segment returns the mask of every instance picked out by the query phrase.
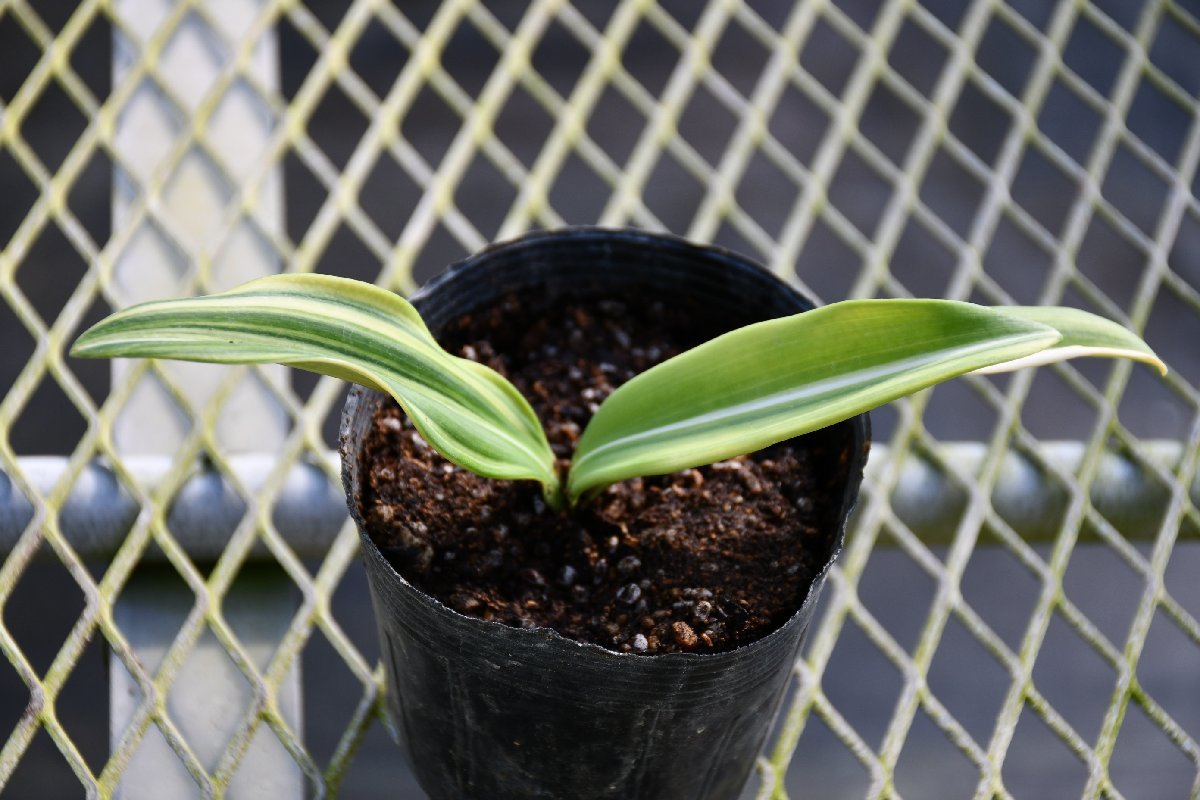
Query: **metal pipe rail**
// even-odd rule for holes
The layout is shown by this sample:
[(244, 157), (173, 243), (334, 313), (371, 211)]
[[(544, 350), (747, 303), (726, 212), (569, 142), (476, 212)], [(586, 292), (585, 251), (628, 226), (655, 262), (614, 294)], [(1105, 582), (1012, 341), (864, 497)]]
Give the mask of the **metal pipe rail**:
[[(115, 553), (140, 510), (138, 504), (107, 467), (95, 461), (84, 469), (59, 513), (59, 523), (67, 539), (83, 558), (105, 558)], [(346, 518), (344, 494), (319, 465), (303, 462), (292, 467), (272, 509), (274, 524), (300, 557), (323, 557)], [(192, 558), (204, 561), (219, 558), (227, 537), (245, 513), (246, 502), (214, 469), (198, 469), (176, 496), (167, 520), (172, 532)], [(1158, 511), (1167, 502), (1168, 488), (1131, 459), (1112, 451), (1105, 454), (1090, 493), (1093, 504), (1127, 539), (1144, 540), (1156, 534)], [(948, 543), (967, 500), (965, 491), (925, 457), (908, 454), (891, 500), (895, 514), (928, 543)], [(1069, 496), (1031, 461), (1011, 450), (1006, 456), (992, 500), (996, 512), (1029, 541), (1048, 541), (1058, 534), (1057, 522)], [(7, 475), (0, 471), (0, 552), (8, 553), (31, 520), (35, 509)], [(62, 477), (68, 461), (59, 457), (28, 457), (20, 459), (21, 470), (39, 493), (48, 493)], [(238, 480), (252, 492), (262, 485), (275, 463), (273, 454), (240, 454), (228, 459)], [(944, 445), (943, 454), (952, 474), (974, 476), (987, 453), (983, 443), (961, 442)], [(141, 486), (152, 491), (172, 465), (170, 456), (129, 456), (124, 463)], [(1071, 475), (1076, 471), (1083, 456), (1082, 442), (1056, 442), (1043, 444), (1043, 455), (1049, 465)], [(1168, 470), (1178, 463), (1183, 453), (1179, 442), (1160, 441), (1142, 444), (1150, 458)], [(887, 446), (876, 446), (867, 469), (868, 481), (890, 460)], [(1200, 507), (1200, 475), (1190, 485), (1190, 502)], [(1181, 537), (1200, 538), (1194, 525), (1184, 524)], [(330, 452), (324, 457), (336, 464), (337, 454)], [(256, 554), (269, 558), (261, 547)]]

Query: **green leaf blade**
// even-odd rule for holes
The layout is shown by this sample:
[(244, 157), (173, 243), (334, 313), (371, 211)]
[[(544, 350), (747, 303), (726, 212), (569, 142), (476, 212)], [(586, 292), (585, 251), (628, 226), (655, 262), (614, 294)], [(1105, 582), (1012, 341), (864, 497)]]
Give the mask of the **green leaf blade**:
[(997, 313), (1050, 326), (1058, 331), (1062, 337), (1059, 342), (1043, 351), (1014, 361), (1005, 362), (976, 370), (978, 374), (998, 373), (1047, 364), (1078, 357), (1096, 357), (1125, 358), (1150, 364), (1165, 375), (1168, 368), (1139, 336), (1116, 322), (1075, 308), (1010, 306), (992, 309)]
[(749, 326), (717, 338), (657, 366), (621, 386), (603, 403), (582, 436), (568, 481), (570, 499), (634, 476), (666, 473), (750, 452), (800, 434), (830, 425), (947, 379), (997, 363), (1016, 360), (1046, 350), (1062, 338), (1055, 329), (1035, 320), (1003, 315), (973, 304), (936, 300), (869, 300), (838, 303), (802, 314)]
[(436, 343), (414, 308), (403, 298), (372, 285), (346, 279), (319, 275), (285, 275), (263, 278), (214, 296), (146, 303), (116, 313), (85, 332), (71, 349), (77, 357), (146, 357), (222, 363), (279, 363), (348, 380), (392, 394), (430, 444), (452, 461), (478, 474), (498, 479), (531, 479), (541, 482), (550, 496), (557, 492), (558, 482), (553, 456), (539, 422), (528, 403), (510, 383), (488, 367), (449, 354)]

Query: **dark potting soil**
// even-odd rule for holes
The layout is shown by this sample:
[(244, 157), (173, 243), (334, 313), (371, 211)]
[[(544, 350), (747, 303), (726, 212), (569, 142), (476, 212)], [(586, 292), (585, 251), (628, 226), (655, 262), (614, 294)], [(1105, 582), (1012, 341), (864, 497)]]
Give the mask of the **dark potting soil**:
[[(550, 627), (570, 638), (624, 653), (719, 652), (749, 643), (773, 631), (794, 613), (826, 558), (835, 532), (849, 458), (850, 437), (841, 426), (815, 432), (746, 456), (669, 475), (630, 480), (611, 487), (590, 504), (569, 515), (547, 508), (537, 483), (487, 480), (451, 464), (427, 446), (394, 403), (378, 412), (362, 453), (364, 473), (370, 477), (359, 503), (369, 531), (380, 550), (408, 581), (460, 613), (523, 628)], [(564, 469), (580, 433), (600, 402), (620, 384), (660, 361), (722, 332), (714, 315), (691, 315), (675, 300), (668, 304), (643, 297), (554, 304), (527, 294), (457, 322), (441, 339), (447, 349), (491, 366), (512, 381), (532, 404)]]

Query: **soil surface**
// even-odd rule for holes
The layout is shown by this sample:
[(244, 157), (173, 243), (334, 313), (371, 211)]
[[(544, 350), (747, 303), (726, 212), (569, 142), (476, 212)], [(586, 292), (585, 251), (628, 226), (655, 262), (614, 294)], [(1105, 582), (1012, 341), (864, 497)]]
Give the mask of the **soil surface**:
[[(761, 638), (787, 620), (799, 606), (830, 548), (846, 478), (850, 438), (846, 426), (836, 426), (745, 456), (669, 475), (634, 479), (609, 488), (590, 505), (569, 515), (547, 508), (536, 483), (487, 480), (449, 463), (425, 444), (396, 405), (382, 408), (364, 445), (362, 510), (373, 539), (397, 570), (413, 584), (462, 614), (524, 628), (551, 627), (567, 637), (618, 651), (650, 654), (725, 651)], [(691, 315), (677, 304), (636, 297), (554, 305), (526, 295), (460, 321), (440, 338), (447, 349), (491, 366), (511, 380), (532, 403), (564, 468), (580, 433), (599, 403), (620, 384), (656, 363), (721, 332), (709, 315)]]

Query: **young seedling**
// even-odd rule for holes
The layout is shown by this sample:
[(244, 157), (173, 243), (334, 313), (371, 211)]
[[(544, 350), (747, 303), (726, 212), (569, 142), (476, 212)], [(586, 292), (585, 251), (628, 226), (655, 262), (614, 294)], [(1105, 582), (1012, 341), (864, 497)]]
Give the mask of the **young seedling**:
[(78, 357), (148, 357), (237, 364), (278, 363), (352, 381), (394, 396), (427, 442), (453, 463), (487, 478), (537, 480), (552, 507), (573, 506), (618, 481), (699, 466), (746, 453), (843, 420), (954, 377), (971, 372), (997, 372), (1082, 356), (1126, 357), (1150, 363), (1165, 373), (1165, 366), (1139, 337), (1113, 322), (1074, 308), (988, 307), (948, 300), (863, 300), (839, 302), (801, 314), (750, 325), (718, 337), (658, 365), (622, 385), (603, 402), (584, 431), (564, 482), (536, 414), (514, 386), (489, 367), (449, 354), (438, 345), (414, 308), (400, 296), (366, 283), (322, 275), (283, 275), (258, 279), (218, 295), (141, 304), (111, 315), (81, 335), (71, 350)]

